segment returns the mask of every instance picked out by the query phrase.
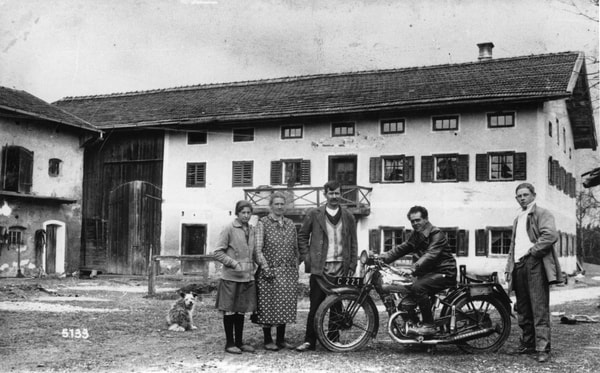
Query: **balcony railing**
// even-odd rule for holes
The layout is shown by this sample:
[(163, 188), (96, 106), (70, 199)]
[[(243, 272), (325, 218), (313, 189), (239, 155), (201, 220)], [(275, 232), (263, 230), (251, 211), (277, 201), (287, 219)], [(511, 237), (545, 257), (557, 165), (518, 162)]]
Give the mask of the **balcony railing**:
[[(287, 206), (286, 214), (293, 215), (304, 215), (308, 209), (318, 207), (326, 203), (326, 199), (323, 192), (324, 187), (274, 187), (267, 186), (254, 189), (244, 189), (244, 199), (253, 204), (255, 213), (259, 215), (268, 213), (269, 209), (269, 198), (272, 193), (278, 191), (282, 193), (286, 196)], [(370, 195), (372, 188), (357, 186), (342, 186), (341, 205), (345, 207), (353, 214), (359, 216), (368, 216), (370, 213)]]

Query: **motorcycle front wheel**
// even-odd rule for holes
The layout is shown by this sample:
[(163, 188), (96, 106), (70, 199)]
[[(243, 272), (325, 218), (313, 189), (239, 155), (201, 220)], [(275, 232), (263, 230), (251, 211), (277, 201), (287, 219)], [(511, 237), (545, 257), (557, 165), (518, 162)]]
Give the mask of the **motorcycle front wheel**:
[(375, 334), (378, 327), (378, 318), (376, 314), (377, 310), (372, 300), (368, 297), (361, 305), (358, 301), (358, 296), (355, 294), (342, 294), (338, 295), (330, 295), (322, 302), (317, 311), (315, 317), (315, 328), (317, 337), (322, 345), (327, 349), (334, 352), (347, 352), (359, 350), (366, 345)]
[[(457, 343), (457, 346), (464, 351), (469, 353), (488, 352), (494, 352), (501, 348), (509, 336), (511, 329), (511, 321), (509, 312), (501, 302), (495, 297), (487, 295), (471, 296), (460, 297), (454, 304), (456, 307), (456, 327), (459, 333), (468, 331), (475, 332), (485, 329), (493, 330), (489, 333), (484, 334), (480, 337)], [(450, 309), (447, 309), (447, 316), (450, 316)]]

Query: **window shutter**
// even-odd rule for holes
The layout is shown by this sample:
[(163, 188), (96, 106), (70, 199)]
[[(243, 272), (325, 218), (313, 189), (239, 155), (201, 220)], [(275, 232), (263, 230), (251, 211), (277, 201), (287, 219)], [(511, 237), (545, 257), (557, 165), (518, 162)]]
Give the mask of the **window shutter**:
[(488, 249), (487, 245), (488, 241), (487, 236), (487, 230), (483, 229), (479, 229), (475, 231), (476, 247), (476, 256), (487, 256), (488, 254)]
[(458, 230), (457, 243), (457, 256), (468, 256), (468, 230)]
[(33, 155), (34, 153), (24, 148), (20, 147), (19, 150), (19, 192), (27, 193), (31, 192), (33, 169)]
[(554, 185), (553, 170), (553, 164), (552, 157), (549, 157), (548, 162), (548, 181), (549, 185)]
[(273, 185), (281, 185), (282, 183), (282, 162), (280, 161), (271, 161), (270, 180), (270, 184)]
[(2, 181), (1, 188), (3, 190), (7, 190), (7, 172), (8, 172), (7, 168), (8, 150), (8, 146), (4, 146), (2, 150), (2, 155), (1, 159), (2, 163), (1, 172)]
[(434, 178), (434, 157), (432, 156), (422, 156), (421, 161), (421, 181), (424, 182), (432, 182)]
[(311, 183), (311, 161), (309, 160), (302, 160), (301, 163), (301, 180), (300, 180), (302, 185), (310, 185)]
[(408, 156), (404, 158), (404, 182), (414, 182), (414, 156)]
[(558, 187), (559, 181), (559, 164), (557, 160), (553, 160), (552, 163), (552, 167), (553, 185), (554, 185)]
[(488, 165), (488, 155), (486, 154), (476, 154), (476, 181), (488, 181), (489, 176)]
[(371, 157), (370, 160), (370, 168), (369, 173), (370, 183), (380, 183), (382, 179), (382, 161), (380, 157)]
[(469, 157), (468, 153), (463, 155), (458, 155), (457, 176), (457, 181), (469, 181)]
[(515, 153), (514, 158), (514, 179), (517, 180), (526, 180), (527, 178), (527, 165), (526, 154), (527, 153), (524, 152), (520, 153)]
[(369, 232), (369, 250), (374, 253), (380, 253), (381, 251), (381, 233), (380, 229), (370, 229)]

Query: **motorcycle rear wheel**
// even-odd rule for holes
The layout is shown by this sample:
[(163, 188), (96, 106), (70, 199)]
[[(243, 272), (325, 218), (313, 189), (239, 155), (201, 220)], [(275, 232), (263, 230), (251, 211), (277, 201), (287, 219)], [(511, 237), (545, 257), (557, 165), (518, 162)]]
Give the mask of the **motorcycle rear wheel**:
[[(492, 334), (483, 336), (479, 338), (474, 339), (457, 343), (457, 346), (464, 351), (470, 353), (495, 352), (503, 346), (509, 336), (511, 329), (511, 324), (510, 313), (506, 309), (503, 303), (495, 297), (487, 295), (471, 296), (460, 297), (455, 303), (456, 308), (457, 322), (456, 326), (458, 330), (465, 329), (472, 331), (480, 330), (483, 328), (494, 328), (495, 330)], [(458, 310), (471, 315), (475, 319), (460, 319)], [(451, 315), (449, 307), (446, 311), (446, 316)]]
[(322, 345), (330, 351), (337, 352), (347, 352), (359, 350), (366, 345), (375, 334), (378, 327), (376, 314), (377, 310), (373, 302), (369, 299), (365, 300), (362, 305), (358, 303), (358, 296), (355, 294), (342, 294), (338, 295), (330, 295), (322, 302), (317, 311), (315, 317), (315, 328), (317, 337)]

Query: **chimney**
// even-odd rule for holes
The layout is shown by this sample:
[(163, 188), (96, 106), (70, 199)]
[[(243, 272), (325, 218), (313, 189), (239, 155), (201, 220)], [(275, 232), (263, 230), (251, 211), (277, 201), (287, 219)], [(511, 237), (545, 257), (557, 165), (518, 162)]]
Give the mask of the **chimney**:
[(484, 43), (480, 43), (476, 45), (479, 47), (479, 54), (478, 59), (479, 61), (483, 61), (492, 59), (492, 49), (494, 48), (494, 44), (491, 42), (486, 42)]

